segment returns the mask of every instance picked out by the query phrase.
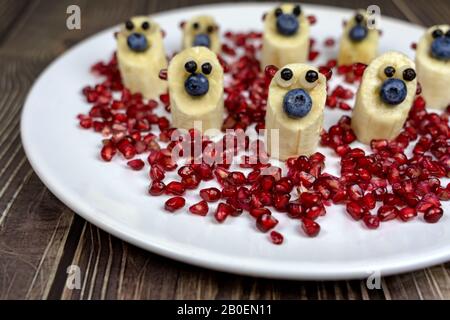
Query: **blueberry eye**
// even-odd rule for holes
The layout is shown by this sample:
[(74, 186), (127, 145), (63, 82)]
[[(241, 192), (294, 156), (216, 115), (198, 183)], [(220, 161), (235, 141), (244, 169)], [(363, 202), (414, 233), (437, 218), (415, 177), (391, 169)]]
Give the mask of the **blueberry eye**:
[(406, 81), (411, 81), (415, 79), (416, 78), (416, 74), (415, 70), (411, 68), (408, 68), (403, 71), (403, 79)]
[(127, 20), (125, 23), (125, 25), (126, 29), (130, 31), (133, 30), (134, 26), (133, 22), (131, 20)]
[(202, 72), (207, 75), (209, 75), (212, 71), (212, 65), (208, 62), (207, 62), (203, 64), (201, 68), (202, 68)]
[(146, 21), (144, 22), (143, 22), (141, 26), (143, 30), (148, 30), (150, 28), (150, 24)]
[(288, 68), (284, 68), (283, 70), (282, 68), (280, 75), (281, 79), (286, 80), (284, 81), (289, 81), (293, 76), (293, 71)]
[(432, 37), (435, 39), (443, 36), (444, 34), (442, 30), (440, 29), (435, 29), (432, 33)]
[(384, 70), (384, 74), (389, 78), (393, 77), (396, 71), (394, 67), (390, 66), (387, 66)]
[(357, 24), (361, 24), (363, 22), (364, 18), (362, 14), (357, 14), (355, 17), (355, 21)]
[(191, 61), (186, 62), (184, 68), (185, 66), (185, 70), (189, 73), (195, 73), (197, 69), (197, 65), (196, 62), (191, 60)]
[(208, 34), (209, 33), (213, 33), (215, 28), (213, 27), (215, 26), (208, 26), (207, 29)]
[(283, 14), (283, 12), (281, 8), (276, 8), (275, 11), (275, 16), (277, 17)]
[(292, 13), (296, 16), (298, 16), (296, 17), (300, 16), (301, 12), (301, 7), (299, 5), (295, 5), (297, 6), (294, 6)]
[(195, 30), (198, 30), (200, 26), (199, 27), (199, 23), (195, 22), (194, 21), (193, 25), (192, 25)]
[(310, 83), (312, 83), (318, 80), (318, 74), (317, 72), (313, 70), (309, 70), (309, 72), (308, 70), (305, 76), (305, 80)]

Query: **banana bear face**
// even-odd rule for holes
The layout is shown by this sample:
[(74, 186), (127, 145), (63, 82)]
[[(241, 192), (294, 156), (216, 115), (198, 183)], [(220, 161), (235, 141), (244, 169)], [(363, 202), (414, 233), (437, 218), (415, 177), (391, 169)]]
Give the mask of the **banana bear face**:
[[(171, 110), (174, 126), (178, 128), (189, 129), (195, 127), (203, 131), (213, 128), (220, 129), (223, 117), (223, 69), (218, 60), (217, 55), (206, 47), (193, 47), (184, 50), (176, 55), (170, 62), (168, 70), (168, 77), (169, 91), (171, 102)], [(201, 122), (202, 128), (193, 125), (195, 121)]]
[(206, 47), (217, 53), (220, 51), (219, 28), (217, 24), (214, 19), (210, 16), (203, 15), (195, 17), (183, 24), (183, 47), (188, 48), (197, 46), (201, 46)]
[(134, 17), (126, 21), (123, 26), (120, 32), (118, 33), (117, 38), (119, 45), (119, 49), (125, 50), (125, 48), (130, 51), (134, 53), (144, 53), (151, 49), (154, 44), (162, 40), (160, 28), (157, 24), (146, 17), (141, 16), (139, 17)]
[(427, 32), (427, 41), (429, 45), (429, 52), (431, 57), (437, 60), (441, 61), (446, 62), (450, 61), (450, 26), (446, 25), (437, 26), (430, 28)]
[[(273, 156), (284, 160), (292, 156), (299, 155), (307, 155), (314, 152), (318, 142), (323, 121), (323, 113), (326, 97), (326, 78), (318, 72), (317, 68), (303, 64), (289, 64), (279, 70), (275, 75), (270, 84), (266, 117), (266, 128), (268, 131), (267, 142), (268, 152)], [(271, 130), (278, 130), (279, 139), (278, 143), (271, 138)]]
[(358, 90), (352, 116), (352, 127), (359, 141), (368, 144), (374, 139), (385, 139), (389, 140), (393, 139), (398, 135), (406, 120), (409, 111), (413, 103), (416, 93), (417, 82), (414, 62), (409, 59), (406, 55), (396, 52), (388, 52), (374, 59), (364, 72), (360, 86)]
[(340, 49), (338, 57), (338, 65), (349, 65), (355, 63), (361, 63), (368, 64), (376, 57), (378, 49), (379, 32), (374, 28), (368, 28), (367, 14), (362, 10), (358, 10), (352, 18), (346, 23), (340, 45)]
[(296, 4), (282, 4), (266, 14), (264, 18), (264, 32), (270, 33), (278, 39), (286, 42), (291, 41), (295, 41), (303, 31), (309, 32), (309, 24), (304, 14), (300, 5)]

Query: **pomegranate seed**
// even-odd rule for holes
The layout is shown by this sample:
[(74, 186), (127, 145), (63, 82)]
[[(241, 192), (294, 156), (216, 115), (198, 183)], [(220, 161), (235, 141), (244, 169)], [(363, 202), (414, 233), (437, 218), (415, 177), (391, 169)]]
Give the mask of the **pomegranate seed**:
[(260, 181), (261, 187), (264, 191), (271, 191), (275, 183), (275, 180), (273, 176), (262, 176)]
[(309, 61), (313, 61), (316, 60), (320, 53), (318, 51), (312, 50), (309, 52), (308, 59)]
[(283, 235), (276, 231), (271, 231), (270, 236), (271, 240), (273, 244), (280, 245), (282, 244), (284, 239)]
[(307, 235), (310, 237), (314, 237), (318, 235), (320, 231), (320, 225), (314, 221), (306, 218), (304, 219), (302, 219), (302, 228), (306, 235)]
[(300, 194), (300, 201), (302, 205), (306, 208), (308, 208), (312, 207), (321, 203), (321, 201), (320, 196), (316, 193), (304, 192)]
[(160, 181), (153, 181), (148, 191), (150, 195), (154, 196), (158, 196), (164, 193), (166, 187), (164, 183)]
[(369, 194), (364, 195), (361, 201), (362, 206), (367, 210), (370, 210), (375, 208), (376, 204), (376, 200), (375, 196), (371, 193), (367, 193)]
[(112, 160), (112, 159), (116, 153), (116, 148), (110, 144), (108, 144), (103, 146), (101, 152), (101, 156), (103, 160), (108, 162)]
[(185, 199), (182, 197), (177, 196), (169, 199), (165, 202), (165, 209), (170, 212), (174, 212), (180, 209), (185, 206)]
[(128, 161), (127, 164), (130, 168), (136, 171), (138, 171), (142, 169), (145, 165), (144, 161), (143, 161), (140, 159), (133, 159), (135, 160)]
[(266, 214), (270, 215), (271, 213), (271, 211), (269, 209), (265, 208), (254, 208), (250, 210), (250, 215), (254, 217), (255, 218), (259, 218), (261, 215)]
[(215, 218), (218, 222), (222, 222), (230, 215), (235, 211), (235, 208), (232, 206), (226, 203), (222, 203), (224, 202), (220, 203), (219, 204), (215, 213)]
[(327, 38), (326, 40), (325, 38), (324, 45), (327, 47), (333, 47), (335, 45), (335, 41), (334, 38)]
[(303, 209), (299, 201), (293, 201), (288, 204), (288, 210), (287, 210), (289, 217), (294, 218), (298, 218), (302, 216), (303, 214)]
[(187, 189), (196, 189), (200, 183), (201, 181), (196, 174), (192, 174), (194, 175), (187, 176), (182, 178), (181, 181), (182, 185)]
[(351, 216), (354, 220), (360, 220), (366, 212), (366, 210), (360, 205), (356, 202), (351, 201), (347, 203), (346, 208), (347, 211)]
[(204, 216), (208, 213), (209, 209), (207, 202), (204, 200), (201, 201), (189, 207), (189, 210), (191, 213), (199, 215)]
[(165, 177), (165, 173), (161, 166), (157, 165), (152, 165), (149, 173), (150, 177), (153, 181), (160, 181), (164, 179)]
[(399, 218), (405, 222), (410, 220), (416, 217), (417, 216), (417, 212), (414, 208), (408, 207), (404, 207), (406, 208), (402, 208), (399, 212)]
[(278, 224), (278, 220), (271, 215), (266, 213), (259, 216), (256, 221), (256, 225), (258, 229), (262, 232), (266, 232), (273, 228)]
[(222, 190), (222, 195), (224, 198), (228, 198), (233, 197), (237, 194), (237, 188), (234, 186), (225, 186)]
[(190, 166), (186, 166), (188, 165), (180, 167), (178, 171), (178, 175), (181, 177), (186, 177), (191, 176), (195, 172), (193, 168)]
[(281, 179), (275, 183), (275, 187), (274, 188), (276, 193), (289, 193), (292, 191), (293, 187), (291, 181), (287, 178), (283, 178)]
[(368, 214), (363, 217), (363, 221), (367, 228), (370, 229), (376, 229), (379, 227), (380, 223), (380, 219), (376, 216)]
[[(221, 197), (221, 191), (218, 189), (214, 187), (210, 187), (212, 188), (208, 188), (200, 190), (200, 197), (204, 200), (208, 202), (213, 202), (218, 201)], [(234, 196), (234, 195), (235, 194), (231, 195)]]
[(168, 184), (167, 185), (165, 191), (168, 194), (179, 195), (183, 195), (185, 192), (185, 188), (181, 182), (173, 181)]
[(429, 208), (424, 214), (424, 220), (429, 223), (435, 223), (439, 221), (443, 215), (443, 211), (442, 208), (432, 207), (434, 208)]
[(398, 209), (395, 207), (391, 205), (383, 205), (378, 209), (377, 214), (381, 221), (387, 221), (395, 219), (398, 215)]
[(265, 75), (268, 79), (272, 79), (275, 75), (278, 70), (279, 69), (275, 66), (273, 65), (269, 65), (267, 66), (266, 66), (264, 71)]
[(309, 208), (307, 208), (305, 212), (305, 216), (310, 219), (313, 220), (317, 219), (318, 217), (325, 214), (325, 209), (323, 205), (319, 205), (317, 206), (313, 206)]
[(273, 205), (275, 209), (281, 212), (286, 212), (289, 204), (290, 197), (290, 194), (275, 194), (273, 197)]
[(227, 182), (228, 182), (233, 185), (238, 186), (240, 186), (246, 183), (246, 179), (244, 174), (241, 172), (236, 171), (230, 173), (227, 178)]

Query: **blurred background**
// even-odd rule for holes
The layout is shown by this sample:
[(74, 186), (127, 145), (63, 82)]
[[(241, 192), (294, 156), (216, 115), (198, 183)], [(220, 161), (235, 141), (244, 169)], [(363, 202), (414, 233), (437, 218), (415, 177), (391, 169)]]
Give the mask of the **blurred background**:
[[(19, 116), (26, 95), (34, 80), (50, 62), (76, 43), (101, 30), (125, 21), (130, 15), (149, 14), (180, 7), (220, 2), (216, 1), (173, 0), (153, 1), (138, 0), (116, 1), (107, 0), (61, 1), (0, 0), (0, 150), (0, 299), (48, 298), (52, 299), (127, 298), (148, 299), (197, 298), (220, 299), (268, 299), (272, 298), (315, 299), (436, 299), (450, 297), (449, 263), (408, 274), (383, 278), (383, 290), (366, 290), (364, 281), (316, 282), (295, 282), (248, 278), (206, 270), (170, 260), (144, 251), (115, 238), (93, 226), (76, 215), (48, 191), (30, 167), (21, 146), (19, 131)], [(450, 21), (450, 4), (448, 0), (411, 1), (403, 0), (385, 1), (347, 0), (318, 0), (301, 2), (352, 8), (359, 8), (374, 4), (380, 6), (382, 14), (426, 26)], [(69, 290), (65, 289), (66, 267), (74, 263), (89, 271), (83, 281), (83, 290)], [(67, 7), (74, 4), (81, 8), (82, 27), (79, 31), (66, 29)]]

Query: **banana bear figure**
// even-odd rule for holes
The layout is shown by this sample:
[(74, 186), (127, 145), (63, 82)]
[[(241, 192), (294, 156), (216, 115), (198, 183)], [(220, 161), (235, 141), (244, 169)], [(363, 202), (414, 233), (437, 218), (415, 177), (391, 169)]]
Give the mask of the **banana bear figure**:
[(214, 52), (219, 53), (221, 49), (220, 39), (218, 30), (219, 30), (218, 26), (213, 17), (206, 15), (202, 15), (193, 18), (188, 21), (182, 25), (183, 32), (183, 36), (182, 43), (184, 49), (197, 46), (203, 46), (208, 48)]
[[(283, 161), (293, 156), (304, 155), (310, 155), (314, 152), (318, 144), (323, 124), (323, 117), (326, 98), (326, 78), (314, 67), (309, 66), (305, 64), (289, 64), (278, 70), (270, 84), (267, 104), (266, 123), (266, 143), (268, 153), (273, 157), (277, 157)], [(278, 130), (278, 139), (274, 138), (273, 129)]]
[(119, 68), (124, 85), (133, 93), (141, 93), (145, 98), (154, 99), (167, 91), (167, 83), (159, 78), (159, 73), (161, 69), (167, 68), (167, 64), (161, 31), (159, 25), (144, 16), (139, 16), (132, 18), (125, 23), (121, 30), (117, 35), (117, 56)]
[(375, 59), (366, 69), (363, 75), (362, 81), (357, 93), (355, 105), (352, 116), (352, 127), (359, 141), (368, 145), (374, 139), (385, 139), (390, 140), (396, 138), (402, 129), (414, 100), (416, 92), (417, 82), (414, 62), (403, 54), (396, 52), (388, 52)]
[(450, 92), (449, 88), (450, 78), (450, 25), (440, 25), (429, 28), (420, 40), (417, 47), (416, 54), (416, 64), (418, 80), (422, 88), (422, 95), (426, 101), (428, 106), (432, 108), (443, 109), (450, 105)]
[(310, 41), (309, 37), (310, 31), (310, 27), (309, 23), (299, 4), (283, 4), (265, 15), (264, 20), (263, 42), (261, 56), (261, 66), (263, 70), (268, 65), (273, 65), (280, 67), (292, 63), (302, 63), (307, 61), (309, 51)]
[(368, 64), (377, 56), (379, 41), (379, 33), (377, 29), (368, 27), (367, 15), (362, 10), (358, 10), (353, 18), (346, 22), (343, 34), (341, 38), (339, 52), (337, 61), (339, 65), (351, 65), (355, 63), (361, 63)]
[(184, 50), (176, 55), (170, 62), (168, 70), (168, 79), (172, 118), (174, 127), (181, 129), (189, 129), (194, 128), (203, 131), (214, 129), (220, 130), (223, 121), (224, 105), (223, 97), (224, 91), (223, 76), (224, 78), (223, 70), (219, 62), (216, 54), (212, 51), (205, 47), (193, 47)]

